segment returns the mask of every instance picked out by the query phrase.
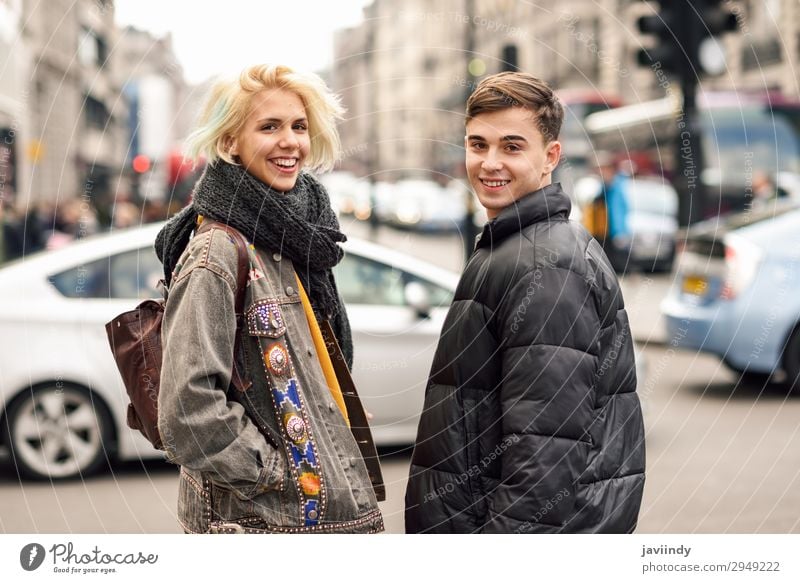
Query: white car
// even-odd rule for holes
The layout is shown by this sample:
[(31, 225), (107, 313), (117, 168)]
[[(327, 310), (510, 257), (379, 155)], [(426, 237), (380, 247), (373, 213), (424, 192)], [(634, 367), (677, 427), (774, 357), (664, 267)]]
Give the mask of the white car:
[(465, 217), (466, 207), (466, 200), (463, 194), (452, 189), (444, 188), (431, 180), (409, 179), (394, 183), (390, 189), (384, 188), (379, 197), (380, 203), (377, 210), (382, 221), (395, 227), (406, 228), (422, 231), (447, 232), (457, 232)]
[[(3, 445), (22, 475), (35, 478), (64, 478), (87, 474), (101, 467), (106, 459), (127, 460), (162, 456), (139, 433), (126, 427), (127, 395), (108, 346), (104, 324), (120, 313), (132, 309), (141, 299), (159, 296), (156, 286), (163, 273), (152, 246), (161, 223), (86, 239), (58, 250), (34, 255), (0, 269), (0, 326), (4, 334), (0, 357), (0, 419)], [(352, 240), (345, 244), (346, 257), (336, 269), (337, 283), (347, 305), (353, 331), (355, 355), (353, 375), (366, 409), (373, 415), (372, 428), (377, 445), (411, 444), (415, 437), (426, 381), (441, 328), (457, 283), (457, 275), (408, 256), (365, 242)]]
[(332, 206), (338, 215), (354, 216), (357, 220), (368, 220), (372, 213), (372, 208), (370, 192), (371, 188), (370, 182), (366, 179), (357, 177), (351, 173), (338, 171), (321, 175), (319, 178), (329, 194)]

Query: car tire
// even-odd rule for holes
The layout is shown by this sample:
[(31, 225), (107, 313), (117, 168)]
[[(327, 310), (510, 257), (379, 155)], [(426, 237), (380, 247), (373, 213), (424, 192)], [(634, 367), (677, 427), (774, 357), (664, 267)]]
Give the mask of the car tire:
[(674, 258), (667, 259), (669, 260), (656, 261), (651, 265), (649, 269), (650, 273), (657, 274), (667, 274), (672, 272)]
[(99, 470), (109, 458), (109, 446), (112, 442), (113, 433), (111, 416), (107, 407), (97, 396), (84, 388), (60, 383), (39, 386), (25, 391), (16, 398), (5, 414), (6, 442), (9, 446), (11, 458), (21, 477), (37, 480), (54, 480), (74, 478), (89, 475)]
[(772, 375), (771, 373), (766, 373), (751, 371), (735, 371), (739, 376), (740, 380), (740, 384), (753, 387), (760, 387), (770, 382)]
[(790, 393), (795, 394), (800, 394), (800, 328), (796, 328), (786, 345), (784, 349), (783, 362), (784, 369), (787, 375), (785, 382)]
[(648, 263), (645, 269), (650, 273), (657, 274), (670, 273), (673, 267), (675, 256), (674, 245), (669, 255), (663, 259), (654, 259), (652, 263)]

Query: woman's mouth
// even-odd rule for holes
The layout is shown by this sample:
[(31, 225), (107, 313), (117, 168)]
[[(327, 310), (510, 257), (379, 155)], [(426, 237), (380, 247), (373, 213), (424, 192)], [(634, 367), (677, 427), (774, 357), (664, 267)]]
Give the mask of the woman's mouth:
[(297, 170), (298, 164), (298, 158), (275, 158), (268, 161), (277, 168), (280, 173), (287, 174), (293, 174)]

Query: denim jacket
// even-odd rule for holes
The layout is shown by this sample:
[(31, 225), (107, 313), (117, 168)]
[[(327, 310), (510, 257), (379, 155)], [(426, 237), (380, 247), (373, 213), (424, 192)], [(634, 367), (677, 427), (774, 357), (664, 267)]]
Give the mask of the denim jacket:
[(250, 266), (239, 354), (235, 358), (251, 384), (243, 391), (231, 386), (234, 352), (237, 249), (231, 234), (215, 227), (192, 238), (175, 268), (162, 327), (163, 354), (158, 424), (169, 460), (181, 466), (177, 518), (186, 533), (301, 532), (371, 533), (383, 531), (383, 521), (360, 450), (327, 386), (299, 294), (293, 263), (279, 254), (249, 247)]

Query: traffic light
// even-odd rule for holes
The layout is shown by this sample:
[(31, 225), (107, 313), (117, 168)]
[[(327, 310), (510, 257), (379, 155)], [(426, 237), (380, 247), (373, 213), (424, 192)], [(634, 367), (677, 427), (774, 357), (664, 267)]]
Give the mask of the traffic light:
[(146, 155), (140, 154), (133, 158), (132, 163), (132, 167), (135, 172), (141, 174), (145, 173), (149, 170), (151, 166), (151, 161)]
[(682, 117), (682, 138), (674, 140), (676, 163), (674, 185), (679, 194), (679, 223), (684, 226), (692, 224), (703, 217), (707, 207), (706, 189), (702, 177), (704, 168), (703, 131), (696, 102), (697, 90), (702, 76), (721, 74), (726, 68), (724, 52), (717, 39), (718, 35), (737, 30), (737, 19), (724, 0), (660, 0), (656, 2), (647, 0), (652, 12), (639, 18), (636, 25), (641, 33), (655, 37), (655, 44), (652, 48), (638, 50), (637, 60), (640, 65), (662, 70), (672, 76), (680, 88)]
[(657, 62), (663, 70), (671, 73), (694, 76), (719, 74), (725, 70), (725, 59), (724, 54), (717, 40), (718, 35), (737, 30), (737, 17), (727, 6), (726, 0), (662, 0), (655, 2), (647, 1), (654, 13), (641, 16), (637, 21), (637, 28), (642, 34), (655, 36), (655, 45), (651, 48), (638, 50), (637, 61), (642, 66), (654, 67)]
[(502, 47), (501, 62), (501, 71), (510, 71), (514, 72), (519, 70), (518, 63), (518, 49), (516, 45), (512, 44), (509, 44)]
[(722, 0), (702, 0), (696, 3), (696, 8), (701, 26), (699, 30), (699, 37), (696, 45), (697, 49), (696, 62), (698, 70), (703, 74), (712, 75), (718, 75), (724, 72), (726, 68), (726, 61), (724, 52), (717, 39), (719, 35), (737, 30), (738, 26), (736, 15), (727, 9)]
[(729, 32), (734, 32), (737, 28), (737, 16), (724, 5), (729, 4), (724, 0), (699, 0), (695, 5), (700, 19), (705, 25), (705, 36), (715, 36)]
[(661, 0), (659, 10), (651, 14), (643, 15), (637, 19), (637, 28), (642, 34), (655, 36), (655, 45), (649, 49), (642, 48), (637, 51), (637, 62), (643, 66), (651, 67), (658, 63), (664, 71), (676, 73), (685, 70), (689, 65), (689, 56), (686, 51), (686, 43), (689, 38), (686, 23), (688, 4), (682, 0)]

